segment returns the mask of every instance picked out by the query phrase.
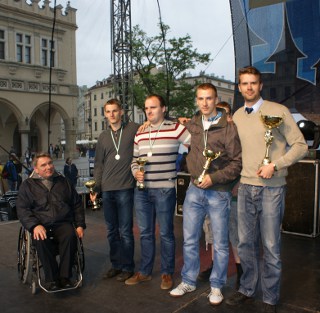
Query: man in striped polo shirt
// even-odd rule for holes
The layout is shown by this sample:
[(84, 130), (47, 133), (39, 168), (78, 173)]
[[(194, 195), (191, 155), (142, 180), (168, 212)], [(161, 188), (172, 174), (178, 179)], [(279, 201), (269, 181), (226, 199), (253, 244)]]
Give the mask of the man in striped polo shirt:
[[(183, 125), (165, 119), (166, 106), (163, 98), (158, 95), (154, 94), (147, 97), (145, 103), (145, 112), (150, 125), (142, 132), (136, 134), (134, 144), (134, 157), (131, 165), (132, 173), (138, 183), (142, 183), (146, 186), (143, 190), (135, 189), (134, 200), (137, 221), (140, 231), (141, 255), (140, 270), (132, 277), (124, 282), (128, 285), (134, 285), (142, 282), (151, 280), (155, 256), (155, 220), (157, 219), (160, 228), (161, 250), (161, 272), (162, 276), (161, 289), (169, 289), (173, 286), (172, 277), (174, 272), (175, 262), (175, 246), (174, 227), (173, 223), (176, 200), (176, 196), (175, 181), (177, 177), (176, 168), (176, 161), (180, 144), (190, 145), (190, 134)], [(147, 158), (144, 172), (140, 170), (136, 160), (141, 157)]]

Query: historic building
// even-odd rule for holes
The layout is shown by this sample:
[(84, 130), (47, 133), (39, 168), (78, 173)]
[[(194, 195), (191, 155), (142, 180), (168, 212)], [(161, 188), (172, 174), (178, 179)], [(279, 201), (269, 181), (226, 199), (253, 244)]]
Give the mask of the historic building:
[[(84, 96), (84, 101), (79, 106), (79, 112), (84, 110), (84, 114), (79, 114), (79, 125), (85, 125), (85, 132), (78, 130), (78, 139), (97, 140), (100, 134), (106, 128), (107, 123), (104, 117), (104, 104), (110, 99), (114, 97), (114, 86), (113, 77), (112, 75), (101, 81), (97, 81), (95, 85), (89, 88), (87, 93)], [(189, 76), (184, 80), (193, 86), (202, 83), (208, 82), (213, 84), (217, 87), (219, 102), (224, 101), (229, 103), (232, 107), (234, 95), (234, 83), (221, 77), (218, 77), (212, 74), (207, 75), (201, 72), (199, 76)], [(134, 106), (134, 122), (141, 124), (145, 121), (145, 116), (144, 111)], [(82, 123), (80, 120), (80, 115), (84, 120)], [(195, 112), (196, 110), (196, 103), (195, 105)]]
[[(76, 23), (76, 10), (71, 7), (69, 3), (65, 9), (59, 5), (54, 9), (49, 6), (50, 0), (33, 0), (28, 3), (24, 0), (0, 0), (0, 107), (1, 111), (0, 124), (0, 145), (9, 150), (12, 145), (18, 154), (23, 155), (26, 148), (30, 147), (32, 151), (47, 151), (50, 143), (54, 145), (59, 144), (63, 138), (66, 142), (65, 155), (73, 155), (76, 151), (77, 104), (78, 92), (76, 74), (76, 52), (75, 33), (77, 28)], [(0, 155), (1, 159), (6, 158), (5, 152), (1, 148)]]

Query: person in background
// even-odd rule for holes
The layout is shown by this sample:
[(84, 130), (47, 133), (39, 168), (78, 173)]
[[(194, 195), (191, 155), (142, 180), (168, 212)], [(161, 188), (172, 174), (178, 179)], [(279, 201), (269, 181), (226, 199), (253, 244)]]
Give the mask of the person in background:
[(69, 180), (71, 184), (75, 187), (77, 186), (77, 181), (79, 176), (77, 166), (72, 162), (72, 158), (70, 157), (68, 157), (64, 166), (64, 170), (63, 172), (65, 177)]
[[(181, 272), (182, 282), (169, 293), (173, 297), (180, 297), (195, 290), (200, 267), (199, 244), (202, 226), (206, 215), (209, 216), (213, 234), (214, 260), (213, 268), (210, 277), (211, 292), (208, 296), (210, 304), (217, 305), (223, 301), (221, 289), (226, 282), (229, 257), (228, 225), (232, 188), (241, 171), (241, 145), (235, 125), (227, 120), (226, 111), (217, 107), (218, 98), (216, 87), (208, 82), (198, 86), (196, 90), (196, 100), (200, 111), (186, 124), (191, 136), (190, 152), (187, 156), (187, 165), (191, 178), (183, 206), (183, 234), (184, 238), (183, 249), (184, 264)], [(203, 167), (207, 160), (205, 154), (210, 150), (218, 157), (213, 160), (203, 178), (199, 179), (203, 171)]]
[[(232, 189), (232, 198), (230, 210), (229, 225), (229, 239), (232, 247), (233, 255), (236, 267), (237, 274), (236, 281), (236, 289), (238, 289), (240, 285), (240, 280), (242, 273), (242, 269), (240, 259), (237, 248), (239, 241), (238, 233), (237, 210), (237, 192), (239, 185), (239, 181), (236, 180), (233, 188)], [(212, 261), (211, 266), (199, 274), (198, 279), (204, 281), (208, 281), (212, 272), (213, 262), (214, 257), (213, 256), (214, 251), (213, 246), (213, 239), (211, 226), (209, 217), (206, 215), (205, 221), (203, 227), (205, 234), (206, 246), (211, 245)], [(232, 122), (232, 112), (230, 104), (226, 102), (222, 101), (217, 104), (217, 108), (221, 108), (225, 109), (227, 117), (227, 122)]]
[(130, 169), (130, 165), (132, 160), (134, 137), (140, 125), (132, 122), (124, 122), (122, 119), (124, 112), (120, 101), (116, 99), (109, 99), (104, 106), (104, 114), (108, 121), (109, 125), (99, 136), (96, 148), (94, 168), (94, 178), (96, 182), (96, 193), (90, 196), (92, 201), (94, 201), (98, 193), (102, 191), (103, 207), (105, 220), (107, 227), (107, 237), (110, 248), (110, 256), (111, 268), (105, 273), (104, 278), (111, 278), (116, 277), (117, 281), (123, 282), (132, 276), (134, 272), (134, 247), (133, 224), (133, 197), (135, 182)]
[[(72, 275), (72, 267), (74, 263), (75, 254), (77, 250), (77, 237), (82, 238), (86, 227), (85, 220), (85, 215), (81, 199), (72, 184), (70, 184), (66, 178), (56, 172), (54, 166), (51, 156), (47, 153), (39, 153), (34, 158), (34, 170), (30, 177), (23, 181), (18, 194), (16, 205), (18, 217), (23, 226), (32, 234), (33, 241), (40, 259), (45, 275), (46, 288), (51, 291), (55, 291), (61, 288), (69, 288), (73, 286), (71, 279)], [(56, 257), (57, 245), (60, 257), (58, 263)]]
[[(254, 67), (250, 66), (239, 70), (238, 87), (244, 99), (244, 106), (238, 109), (232, 118), (237, 127), (241, 143), (243, 160), (240, 183), (238, 190), (238, 227), (239, 241), (238, 250), (243, 271), (240, 282), (240, 289), (225, 301), (230, 305), (240, 305), (253, 298), (257, 290), (258, 282), (261, 281), (262, 297), (264, 305), (263, 312), (276, 312), (276, 305), (280, 298), (281, 262), (280, 252), (281, 240), (281, 226), (285, 205), (286, 184), (287, 168), (297, 162), (307, 154), (308, 147), (301, 132), (287, 107), (277, 103), (264, 100), (260, 93), (263, 87), (260, 71)], [(271, 144), (269, 148), (269, 162), (263, 162), (266, 152), (266, 145), (271, 139), (266, 133), (266, 128), (262, 122), (261, 115), (283, 117), (283, 122), (276, 128), (272, 130)], [(262, 264), (259, 260), (262, 255)], [(262, 247), (262, 254), (259, 252)]]
[[(175, 181), (177, 177), (176, 166), (178, 151), (180, 144), (189, 145), (190, 141), (190, 134), (182, 124), (165, 119), (166, 108), (164, 99), (160, 95), (152, 94), (145, 99), (145, 111), (149, 125), (145, 130), (136, 134), (134, 142), (134, 155), (131, 166), (132, 173), (138, 183), (144, 183), (145, 187), (142, 191), (135, 187), (134, 194), (134, 205), (136, 212), (136, 219), (140, 232), (141, 258), (139, 271), (133, 276), (124, 282), (128, 285), (134, 285), (151, 280), (155, 257), (156, 225), (156, 219), (160, 227), (161, 282), (160, 288), (165, 290), (171, 288), (173, 284), (172, 276), (174, 272), (175, 262), (174, 214), (176, 202), (176, 196)], [(147, 163), (143, 172), (136, 162), (139, 157), (147, 158)]]
[(7, 180), (10, 192), (11, 191), (17, 191), (18, 183), (18, 175), (16, 167), (14, 163), (14, 161), (16, 157), (14, 153), (9, 154), (9, 158), (5, 165), (3, 172), (6, 171), (7, 173), (7, 177), (3, 177), (7, 179)]
[(2, 177), (2, 173), (4, 166), (1, 161), (0, 159), (0, 195), (3, 195), (5, 192), (6, 191), (3, 178)]

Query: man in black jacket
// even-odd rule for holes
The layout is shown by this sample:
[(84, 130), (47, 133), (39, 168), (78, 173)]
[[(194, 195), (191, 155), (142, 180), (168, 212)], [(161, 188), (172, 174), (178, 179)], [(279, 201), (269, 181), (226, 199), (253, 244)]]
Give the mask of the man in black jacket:
[[(85, 215), (81, 200), (74, 187), (70, 184), (66, 178), (56, 172), (50, 154), (46, 153), (35, 155), (34, 162), (34, 170), (30, 177), (23, 182), (20, 188), (16, 204), (18, 216), (21, 223), (32, 235), (33, 241), (44, 269), (45, 279), (48, 284), (48, 289), (52, 291), (62, 288), (67, 288), (72, 286), (70, 279), (72, 275), (72, 268), (77, 247), (77, 237), (82, 238), (84, 234), (85, 224)], [(57, 245), (60, 257), (59, 266), (56, 260), (56, 247)]]

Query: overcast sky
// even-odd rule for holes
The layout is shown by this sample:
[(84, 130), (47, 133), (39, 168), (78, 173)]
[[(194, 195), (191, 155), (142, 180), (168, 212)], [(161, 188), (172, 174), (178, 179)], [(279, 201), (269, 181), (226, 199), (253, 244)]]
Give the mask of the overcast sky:
[[(170, 25), (170, 32), (169, 37), (180, 37), (190, 34), (194, 47), (201, 53), (211, 53), (212, 60), (208, 66), (202, 66), (191, 72), (195, 76), (202, 70), (209, 74), (214, 74), (234, 81), (234, 55), (230, 9), (228, 0), (159, 0), (163, 24)], [(71, 6), (77, 9), (77, 21), (78, 29), (76, 34), (77, 42), (77, 69), (78, 85), (93, 86), (97, 80), (101, 80), (112, 74), (110, 31), (110, 12), (111, 0), (70, 0)], [(132, 26), (139, 24), (149, 37), (159, 34), (159, 14), (157, 0), (131, 0), (131, 16)], [(65, 8), (67, 0), (57, 0), (57, 4), (62, 4)]]

